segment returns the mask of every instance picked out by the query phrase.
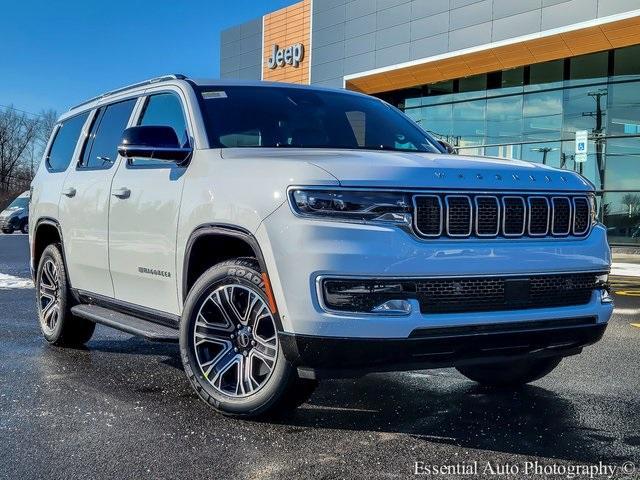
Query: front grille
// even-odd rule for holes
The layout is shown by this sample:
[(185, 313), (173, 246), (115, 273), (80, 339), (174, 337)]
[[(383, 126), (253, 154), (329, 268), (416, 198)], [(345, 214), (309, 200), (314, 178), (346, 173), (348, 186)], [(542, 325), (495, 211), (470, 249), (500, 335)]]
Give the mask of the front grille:
[(588, 303), (594, 290), (601, 287), (596, 279), (601, 273), (592, 272), (588, 273), (577, 273), (519, 276), (501, 276), (438, 278), (370, 279), (323, 279), (321, 293), (325, 305), (331, 310), (349, 312), (372, 312), (375, 307), (389, 300), (408, 299), (416, 299), (419, 303), (421, 313), (448, 313), (514, 310), (581, 305)]
[(435, 193), (426, 195), (418, 194), (414, 195), (414, 229), (419, 236), (432, 238), (442, 236), (455, 238), (466, 237), (531, 237), (538, 238), (547, 236), (560, 237), (572, 235), (578, 237), (587, 236), (591, 226), (591, 202), (586, 195), (500, 194), (493, 195), (468, 193), (458, 194)]
[(422, 313), (444, 313), (505, 310), (579, 305), (588, 303), (596, 286), (596, 273), (580, 273), (578, 274), (567, 274), (524, 277), (498, 277), (435, 279), (416, 281), (416, 291)]

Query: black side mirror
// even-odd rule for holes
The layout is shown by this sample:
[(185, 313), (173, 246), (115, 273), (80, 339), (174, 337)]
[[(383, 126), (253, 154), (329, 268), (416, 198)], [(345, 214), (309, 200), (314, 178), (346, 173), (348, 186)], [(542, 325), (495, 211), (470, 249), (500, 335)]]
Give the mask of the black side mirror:
[(447, 153), (452, 154), (456, 153), (456, 149), (450, 144), (447, 142), (443, 140), (437, 140), (440, 145), (445, 149)]
[(188, 147), (182, 147), (175, 131), (172, 127), (166, 126), (135, 126), (126, 129), (123, 133), (122, 139), (118, 148), (118, 153), (125, 158), (137, 158), (161, 160), (174, 162), (181, 164), (187, 161), (190, 157), (192, 153), (192, 149)]

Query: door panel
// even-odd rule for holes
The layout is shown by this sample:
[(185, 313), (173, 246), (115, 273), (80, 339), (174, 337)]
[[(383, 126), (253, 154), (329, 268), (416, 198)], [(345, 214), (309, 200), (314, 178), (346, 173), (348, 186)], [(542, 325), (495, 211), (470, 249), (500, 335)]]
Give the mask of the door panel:
[(72, 287), (107, 296), (113, 297), (113, 287), (109, 270), (108, 251), (108, 220), (112, 181), (119, 164), (117, 145), (130, 119), (136, 99), (132, 99), (103, 107), (96, 112), (91, 129), (82, 151), (78, 165), (72, 168), (65, 180), (60, 199), (60, 220), (69, 275), (72, 280)]
[[(171, 162), (140, 159), (130, 159), (123, 162), (114, 179), (112, 193), (129, 190), (128, 196), (112, 196), (109, 219), (109, 235), (110, 267), (116, 299), (173, 314), (179, 314), (176, 273), (176, 241), (179, 211), (184, 176), (186, 169)], [(161, 93), (147, 98), (138, 124), (171, 126), (187, 146), (189, 139), (180, 98), (174, 93)]]

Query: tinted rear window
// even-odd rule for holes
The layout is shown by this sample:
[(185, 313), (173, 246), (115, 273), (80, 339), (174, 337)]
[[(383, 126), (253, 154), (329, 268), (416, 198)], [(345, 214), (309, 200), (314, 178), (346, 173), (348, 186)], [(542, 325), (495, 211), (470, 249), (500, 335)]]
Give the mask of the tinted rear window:
[(307, 148), (375, 149), (433, 152), (440, 151), (428, 135), (396, 109), (375, 98), (345, 93), (301, 88), (234, 86), (219, 87), (201, 87), (200, 93), (204, 116), (211, 146), (220, 148), (239, 147), (284, 147)]
[(89, 114), (89, 111), (65, 120), (57, 131), (52, 145), (46, 160), (49, 170), (53, 172), (60, 172), (65, 171), (71, 161), (79, 136)]
[(110, 168), (115, 162), (117, 158), (117, 148), (122, 138), (123, 132), (127, 125), (136, 102), (136, 99), (132, 99), (112, 104), (100, 108), (92, 127), (91, 133), (83, 151), (81, 167), (86, 168)]

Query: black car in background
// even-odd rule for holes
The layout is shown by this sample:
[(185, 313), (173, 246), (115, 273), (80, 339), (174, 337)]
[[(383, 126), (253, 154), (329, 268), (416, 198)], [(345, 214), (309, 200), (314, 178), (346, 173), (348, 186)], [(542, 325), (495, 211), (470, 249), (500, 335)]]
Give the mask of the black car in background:
[(29, 192), (24, 192), (13, 201), (4, 211), (0, 212), (0, 230), (6, 234), (10, 234), (16, 231), (20, 231), (25, 234), (28, 233), (29, 203)]

